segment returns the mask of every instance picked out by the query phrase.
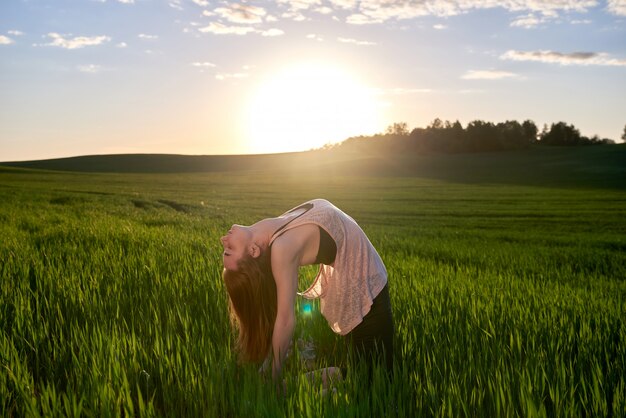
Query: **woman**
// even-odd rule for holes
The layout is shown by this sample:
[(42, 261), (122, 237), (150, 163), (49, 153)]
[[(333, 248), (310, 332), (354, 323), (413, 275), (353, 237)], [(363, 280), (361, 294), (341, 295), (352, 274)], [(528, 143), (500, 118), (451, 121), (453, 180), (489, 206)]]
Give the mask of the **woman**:
[(295, 327), (294, 307), (298, 284), (298, 270), (300, 266), (320, 264), (320, 270), (313, 284), (300, 295), (308, 299), (319, 298), (321, 312), (334, 332), (345, 336), (356, 353), (367, 361), (382, 360), (382, 365), (391, 371), (393, 351), (393, 324), (388, 290), (386, 269), (380, 257), (358, 224), (350, 217), (326, 200), (315, 199), (293, 208), (279, 217), (264, 219), (250, 226), (234, 225), (221, 240), (224, 248), (223, 259), (224, 266), (223, 277), (230, 300), (231, 310), (239, 328), (238, 348), (244, 361), (259, 362), (269, 356), (272, 363), (272, 374), (275, 380), (279, 378)]

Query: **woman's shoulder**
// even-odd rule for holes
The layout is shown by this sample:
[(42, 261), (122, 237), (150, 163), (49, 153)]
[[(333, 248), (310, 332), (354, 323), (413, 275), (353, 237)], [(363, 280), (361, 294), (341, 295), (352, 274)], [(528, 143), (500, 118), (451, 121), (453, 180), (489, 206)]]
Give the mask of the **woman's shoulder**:
[(315, 234), (318, 230), (318, 226), (313, 223), (302, 223), (302, 224), (291, 227), (285, 230), (272, 241), (272, 248), (280, 247), (282, 249), (288, 249), (292, 246), (296, 246), (308, 240), (310, 236)]
[(319, 243), (319, 233), (317, 224), (305, 223), (289, 229), (285, 231), (273, 240), (272, 245), (272, 261), (283, 260), (290, 260), (295, 258), (299, 259), (306, 255), (313, 250), (315, 238)]

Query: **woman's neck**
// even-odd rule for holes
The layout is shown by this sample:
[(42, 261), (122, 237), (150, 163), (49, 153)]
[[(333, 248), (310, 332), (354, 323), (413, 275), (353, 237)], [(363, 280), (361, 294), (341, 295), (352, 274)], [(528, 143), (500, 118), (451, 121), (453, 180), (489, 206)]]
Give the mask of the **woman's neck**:
[(262, 249), (267, 249), (272, 236), (277, 229), (285, 222), (283, 218), (266, 218), (254, 224), (250, 227), (252, 232), (252, 236), (253, 242), (260, 246)]

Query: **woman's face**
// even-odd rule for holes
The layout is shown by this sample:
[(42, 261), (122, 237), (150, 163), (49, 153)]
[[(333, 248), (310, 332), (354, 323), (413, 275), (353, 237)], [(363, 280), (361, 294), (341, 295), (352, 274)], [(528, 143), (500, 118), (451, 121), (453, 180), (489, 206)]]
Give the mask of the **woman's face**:
[(248, 227), (234, 224), (225, 236), (221, 237), (221, 241), (224, 248), (223, 259), (224, 268), (228, 270), (237, 270), (237, 263), (247, 252), (252, 239), (252, 234)]

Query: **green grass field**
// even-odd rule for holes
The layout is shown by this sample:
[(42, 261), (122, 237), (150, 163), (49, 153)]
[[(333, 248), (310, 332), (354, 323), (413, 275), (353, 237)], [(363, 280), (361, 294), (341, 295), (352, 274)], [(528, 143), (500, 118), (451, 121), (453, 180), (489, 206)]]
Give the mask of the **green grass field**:
[[(557, 416), (626, 416), (626, 195), (624, 188), (568, 187), (458, 182), (424, 177), (315, 176), (242, 172), (182, 174), (78, 174), (0, 168), (0, 416), (214, 416), (218, 417), (279, 416)], [(301, 202), (316, 197), (327, 198), (359, 221), (387, 265), (396, 331), (396, 374), (390, 386), (376, 373), (370, 390), (366, 389), (358, 372), (338, 383), (336, 393), (324, 397), (317, 386), (299, 376), (306, 369), (296, 350), (289, 364), (287, 394), (280, 398), (253, 367), (238, 367), (232, 347), (226, 296), (221, 280), (219, 236), (233, 223), (251, 223), (262, 217), (275, 216)], [(315, 341), (317, 367), (333, 365), (343, 357), (343, 341), (332, 334), (315, 308), (310, 315), (299, 310), (296, 339)], [(306, 268), (300, 281), (303, 290), (316, 271)]]

